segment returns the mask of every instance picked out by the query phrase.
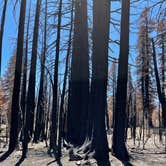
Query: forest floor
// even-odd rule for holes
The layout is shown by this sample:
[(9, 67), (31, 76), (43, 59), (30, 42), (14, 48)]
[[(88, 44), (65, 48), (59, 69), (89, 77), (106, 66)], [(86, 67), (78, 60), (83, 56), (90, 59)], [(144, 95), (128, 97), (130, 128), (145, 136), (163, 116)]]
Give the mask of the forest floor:
[[(130, 163), (134, 166), (165, 166), (166, 164), (165, 142), (165, 138), (163, 135), (163, 142), (165, 143), (161, 143), (160, 144), (158, 135), (156, 134), (151, 133), (151, 137), (149, 138), (145, 138), (145, 142), (146, 142), (144, 150), (143, 151), (142, 141), (140, 141), (137, 137), (135, 144), (135, 146), (133, 140), (129, 138), (127, 141), (127, 144), (128, 150), (131, 156), (131, 160)], [(27, 158), (23, 161), (21, 165), (24, 166), (57, 166), (61, 165), (66, 166), (74, 166), (78, 165), (83, 166), (97, 166), (96, 162), (93, 159), (89, 161), (90, 163), (91, 164), (84, 163), (86, 162), (82, 160), (81, 162), (74, 161), (70, 162), (69, 159), (68, 155), (68, 151), (63, 150), (63, 156), (61, 161), (62, 163), (61, 164), (57, 164), (53, 157), (50, 157), (47, 152), (47, 147), (46, 149), (45, 143), (41, 143), (37, 144), (30, 144), (28, 153)], [(9, 155), (11, 156), (0, 164), (2, 166), (12, 166), (16, 165), (19, 160), (21, 157), (21, 150), (16, 150), (13, 154)], [(110, 160), (111, 166), (122, 166), (123, 164), (118, 160), (110, 154)], [(111, 145), (112, 135), (108, 135), (108, 140), (111, 148)], [(0, 156), (7, 150), (4, 148), (0, 148)]]

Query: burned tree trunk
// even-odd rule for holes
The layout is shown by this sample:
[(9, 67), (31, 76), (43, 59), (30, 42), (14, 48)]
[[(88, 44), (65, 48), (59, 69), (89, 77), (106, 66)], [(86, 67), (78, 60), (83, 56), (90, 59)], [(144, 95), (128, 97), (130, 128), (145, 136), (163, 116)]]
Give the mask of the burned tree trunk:
[[(108, 51), (109, 35), (109, 31), (110, 25), (109, 27), (110, 15), (110, 1), (104, 0), (103, 1), (99, 0), (94, 0), (93, 3), (93, 44), (92, 65), (92, 72), (91, 93), (91, 108), (93, 112), (94, 120), (93, 138), (92, 143), (92, 147), (94, 147), (95, 154), (95, 158), (97, 161), (99, 165), (106, 165), (104, 166), (110, 165), (109, 162), (109, 152), (107, 138), (105, 122), (105, 114), (107, 103), (106, 104), (107, 98), (107, 88), (108, 66)], [(98, 146), (101, 145), (103, 146)]]
[(64, 137), (64, 133), (63, 135), (64, 131), (62, 130), (64, 130), (63, 126), (64, 126), (63, 124), (65, 116), (64, 111), (64, 109), (65, 95), (66, 89), (67, 79), (69, 67), (69, 61), (71, 50), (72, 39), (73, 23), (73, 1), (72, 3), (71, 18), (71, 23), (69, 35), (68, 46), (66, 58), (65, 71), (64, 76), (63, 87), (61, 97), (60, 109), (59, 118), (59, 129), (58, 144), (58, 158), (62, 157), (61, 156), (61, 150), (62, 140)]
[(24, 35), (24, 25), (25, 21), (26, 5), (26, 0), (22, 0), (21, 3), (20, 13), (19, 28), (18, 34), (17, 49), (16, 58), (15, 73), (14, 84), (12, 100), (12, 104), (11, 119), (10, 137), (9, 147), (9, 151), (13, 151), (17, 144), (18, 134), (18, 114), (20, 110), (19, 106), (20, 104), (20, 91), (21, 77), (21, 73), (22, 61), (23, 53)]
[(41, 60), (41, 69), (40, 84), (38, 100), (37, 106), (36, 119), (35, 129), (34, 136), (34, 141), (36, 144), (39, 140), (41, 135), (42, 128), (42, 126), (44, 119), (43, 119), (44, 117), (44, 85), (45, 79), (44, 81), (45, 75), (45, 63), (46, 59), (47, 43), (47, 0), (46, 0), (45, 5), (45, 18), (44, 33), (44, 37), (43, 50)]
[(32, 50), (31, 63), (30, 72), (27, 96), (27, 104), (28, 102), (26, 109), (26, 115), (25, 120), (24, 133), (23, 146), (23, 150), (22, 157), (26, 157), (27, 147), (28, 149), (28, 143), (30, 140), (32, 136), (33, 131), (34, 119), (35, 101), (35, 92), (36, 74), (36, 69), (37, 57), (38, 39), (39, 24), (40, 12), (41, 4), (41, 0), (38, 0), (36, 5), (36, 9), (34, 27), (33, 37)]
[(128, 70), (128, 65), (129, 45), (129, 18), (130, 4), (130, 0), (122, 0), (122, 9), (121, 28), (120, 47), (119, 67), (118, 70), (117, 89), (116, 97), (115, 116), (115, 121), (114, 126), (113, 137), (112, 152), (114, 156), (123, 161), (125, 161), (129, 160), (129, 156), (126, 148), (125, 141), (125, 127), (126, 111), (127, 91)]
[[(27, 28), (26, 37), (25, 46), (26, 44), (25, 48), (24, 57), (23, 74), (22, 83), (21, 100), (21, 104), (22, 116), (22, 125), (23, 127), (25, 121), (25, 117), (26, 101), (26, 96), (27, 98), (26, 94), (27, 90), (26, 92), (27, 88), (27, 67), (28, 57), (28, 53), (29, 37), (29, 30), (30, 18), (30, 14), (31, 6), (30, 4), (28, 17)], [(21, 138), (23, 135), (23, 131), (21, 134)]]
[[(165, 93), (165, 85), (164, 87), (165, 79), (165, 45), (164, 40), (165, 42), (165, 38), (164, 33), (161, 37), (161, 41), (162, 55), (161, 60), (162, 58), (162, 75), (161, 73), (162, 77), (162, 88), (161, 86), (162, 90), (162, 94), (164, 102), (166, 102)], [(165, 129), (166, 125), (166, 112), (164, 109), (162, 112), (162, 125)], [(164, 28), (164, 25), (163, 26)]]
[(14, 83), (12, 99), (11, 114), (10, 134), (9, 142), (9, 146), (8, 150), (5, 154), (0, 157), (0, 161), (2, 161), (6, 159), (15, 149), (18, 142), (18, 122), (20, 107), (19, 108), (20, 102), (20, 89), (21, 81), (22, 63), (23, 52), (24, 38), (24, 26), (25, 22), (26, 6), (26, 0), (22, 0), (21, 3), (20, 9), (19, 24), (17, 42), (16, 60), (15, 71)]
[[(152, 40), (153, 54), (153, 58), (154, 68), (156, 81), (158, 96), (159, 100), (161, 104), (162, 110), (162, 116), (164, 116), (165, 118), (166, 114), (166, 103), (165, 98), (162, 92), (162, 89), (159, 76), (157, 64), (156, 55), (155, 44), (153, 38)], [(166, 124), (164, 123), (163, 122), (163, 127), (166, 127)]]
[(71, 71), (71, 91), (70, 102), (72, 103), (69, 103), (70, 107), (68, 117), (68, 125), (69, 123), (68, 130), (68, 137), (70, 142), (75, 145), (81, 145), (84, 143), (86, 136), (86, 120), (88, 112), (89, 87), (89, 61), (88, 40), (88, 34), (87, 13), (87, 0), (79, 0), (74, 2), (75, 6), (75, 12), (74, 27), (73, 48), (72, 56)]
[(59, 1), (58, 18), (57, 32), (56, 43), (56, 54), (54, 66), (54, 77), (53, 92), (52, 109), (51, 116), (51, 120), (50, 137), (50, 151), (53, 150), (54, 157), (57, 157), (57, 144), (56, 146), (57, 138), (57, 126), (58, 104), (58, 79), (59, 63), (60, 47), (61, 28), (62, 18), (62, 0)]

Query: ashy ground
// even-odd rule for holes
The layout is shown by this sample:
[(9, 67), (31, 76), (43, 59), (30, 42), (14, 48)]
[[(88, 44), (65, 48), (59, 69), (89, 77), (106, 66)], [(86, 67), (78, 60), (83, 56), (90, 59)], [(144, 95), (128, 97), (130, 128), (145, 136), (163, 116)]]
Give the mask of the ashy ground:
[[(165, 138), (163, 135), (163, 143), (159, 142), (159, 138), (158, 135), (151, 134), (151, 138), (145, 139), (146, 142), (144, 151), (142, 148), (142, 141), (139, 141), (139, 139), (136, 140), (135, 146), (132, 139), (128, 139), (127, 144), (128, 149), (130, 154), (132, 158), (131, 160), (131, 164), (135, 166), (166, 166), (166, 162), (165, 143)], [(84, 161), (77, 162), (75, 161), (70, 162), (68, 156), (68, 152), (64, 150), (63, 151), (63, 156), (61, 162), (61, 163), (57, 164), (54, 159), (54, 158), (49, 156), (47, 153), (47, 148), (46, 148), (44, 143), (41, 143), (37, 144), (29, 145), (29, 150), (27, 158), (20, 164), (23, 166), (59, 166), (57, 165), (70, 166), (82, 165), (87, 166), (97, 166), (95, 160), (90, 160), (89, 164)], [(10, 157), (1, 163), (0, 162), (0, 166), (12, 166), (16, 165), (19, 160), (21, 156), (21, 150), (16, 150)], [(110, 160), (111, 166), (119, 166), (123, 165), (120, 161), (115, 158), (110, 154)], [(0, 155), (2, 155), (6, 150), (5, 148), (1, 148), (0, 151)], [(108, 136), (108, 140), (111, 147), (111, 139), (112, 135)]]

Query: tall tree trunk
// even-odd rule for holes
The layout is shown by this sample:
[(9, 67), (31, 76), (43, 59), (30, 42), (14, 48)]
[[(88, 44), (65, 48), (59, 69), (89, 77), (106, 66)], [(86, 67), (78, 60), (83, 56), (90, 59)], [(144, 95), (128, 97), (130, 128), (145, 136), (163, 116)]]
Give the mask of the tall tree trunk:
[(70, 133), (71, 127), (70, 121), (71, 117), (71, 66), (69, 67), (68, 82), (68, 95), (67, 106), (66, 121), (64, 121), (64, 126), (63, 126), (65, 129), (65, 122), (67, 127), (66, 129), (67, 129), (65, 137), (66, 137), (67, 142), (70, 142), (71, 140), (71, 131)]
[[(25, 48), (24, 57), (23, 74), (22, 86), (21, 97), (21, 102), (22, 118), (22, 127), (24, 124), (25, 120), (25, 116), (26, 100), (26, 96), (27, 98), (26, 94), (27, 90), (26, 92), (27, 88), (27, 69), (28, 55), (29, 39), (29, 32), (30, 16), (31, 4), (30, 4), (28, 17), (27, 28), (26, 37), (25, 46), (26, 44)], [(23, 136), (23, 132), (22, 130), (21, 137)]]
[(123, 161), (125, 161), (129, 160), (129, 157), (125, 143), (125, 127), (126, 111), (127, 91), (128, 70), (128, 65), (129, 45), (129, 22), (130, 0), (122, 0), (122, 9), (121, 28), (120, 47), (119, 67), (118, 70), (117, 89), (116, 98), (115, 119), (113, 135), (113, 140), (112, 149), (113, 155), (114, 155), (119, 159)]
[(29, 80), (28, 88), (27, 101), (26, 113), (24, 131), (23, 148), (23, 150), (22, 157), (26, 157), (27, 147), (28, 149), (28, 143), (30, 140), (32, 136), (33, 131), (34, 119), (35, 101), (35, 92), (36, 74), (36, 69), (37, 57), (38, 39), (39, 24), (40, 12), (41, 4), (41, 0), (38, 0), (36, 5), (36, 9), (34, 27), (33, 38), (32, 49), (31, 64)]
[(149, 77), (150, 73), (149, 69), (150, 67), (150, 56), (149, 52), (150, 54), (149, 49), (149, 36), (148, 19), (146, 15), (145, 21), (146, 19), (146, 23), (145, 28), (146, 28), (145, 37), (145, 41), (146, 55), (145, 62), (146, 60), (145, 67), (145, 114), (148, 121), (148, 127), (152, 127), (152, 117), (150, 107), (150, 95), (149, 91), (150, 79)]
[(112, 105), (113, 114), (112, 123), (112, 128), (114, 125), (115, 117), (114, 119), (115, 111), (115, 106), (116, 100), (115, 102), (116, 98), (116, 82), (117, 78), (116, 69), (116, 65), (114, 62), (113, 66), (114, 65), (113, 69), (114, 67), (113, 71), (114, 69), (113, 74), (113, 85), (112, 89), (113, 87), (113, 92)]
[(88, 39), (88, 33), (87, 12), (87, 0), (79, 0), (74, 2), (75, 4), (75, 10), (74, 29), (73, 50), (72, 54), (71, 75), (71, 92), (70, 101), (71, 101), (70, 105), (71, 109), (70, 108), (69, 113), (70, 117), (68, 119), (69, 122), (68, 131), (69, 138), (71, 143), (75, 145), (80, 145), (84, 143), (86, 135), (86, 122), (88, 111), (89, 88), (89, 60)]
[(4, 0), (4, 4), (2, 14), (1, 20), (0, 33), (0, 77), (1, 75), (1, 70), (2, 56), (2, 52), (3, 38), (4, 31), (5, 21), (6, 14), (7, 4), (8, 0)]
[[(162, 89), (159, 76), (157, 63), (156, 56), (155, 44), (153, 38), (152, 40), (153, 54), (153, 58), (154, 68), (156, 81), (157, 87), (158, 97), (161, 104), (163, 114), (162, 112), (162, 114), (165, 118), (166, 116), (166, 104), (165, 97), (162, 92)], [(166, 125), (164, 122), (163, 124), (164, 126), (162, 127), (166, 127)]]
[(56, 144), (57, 142), (57, 126), (58, 104), (58, 75), (59, 63), (60, 47), (61, 28), (62, 16), (62, 5), (63, 1), (61, 0), (59, 1), (58, 18), (57, 32), (56, 43), (56, 53), (54, 71), (54, 78), (53, 93), (52, 108), (51, 117), (51, 121), (50, 138), (50, 150), (53, 150), (54, 156), (57, 157), (57, 148)]
[(11, 112), (11, 116), (10, 133), (9, 146), (8, 150), (0, 159), (0, 161), (5, 160), (14, 150), (17, 144), (18, 136), (18, 116), (20, 109), (19, 104), (20, 106), (20, 91), (21, 79), (22, 61), (23, 54), (24, 36), (24, 25), (25, 21), (26, 5), (26, 0), (22, 0), (21, 2), (20, 11), (19, 24), (17, 42), (17, 46), (16, 59), (15, 72), (14, 83), (12, 101)]
[[(164, 43), (165, 39), (164, 41), (164, 35), (161, 36), (162, 40), (162, 47), (161, 45), (162, 49), (162, 94), (164, 102), (166, 102), (165, 99), (166, 101), (165, 96), (165, 89), (164, 85), (165, 81), (165, 67), (166, 69), (165, 62), (165, 41)], [(166, 111), (162, 109), (163, 110), (162, 113), (162, 125), (165, 129), (166, 125)]]
[(38, 143), (37, 142), (39, 141), (41, 134), (44, 115), (44, 86), (45, 70), (46, 53), (47, 49), (47, 0), (45, 2), (45, 18), (44, 33), (44, 37), (43, 50), (41, 60), (41, 69), (40, 84), (38, 100), (36, 116), (36, 120), (34, 136), (34, 142)]
[(48, 110), (47, 113), (46, 118), (45, 129), (45, 133), (46, 139), (45, 137), (46, 147), (48, 147), (48, 142), (47, 144), (49, 132), (49, 123), (50, 119), (51, 105), (52, 90), (52, 88), (50, 85), (49, 90), (47, 97), (48, 96), (47, 102), (48, 100), (47, 109)]
[(107, 96), (107, 88), (108, 66), (108, 51), (109, 35), (110, 23), (109, 25), (110, 19), (110, 1), (106, 0), (94, 0), (93, 3), (93, 38), (92, 36), (93, 42), (92, 64), (92, 72), (91, 93), (91, 108), (93, 112), (94, 120), (94, 127), (92, 145), (94, 147), (95, 153), (95, 158), (97, 161), (99, 165), (106, 165), (104, 166), (110, 165), (109, 162), (109, 150), (108, 146), (106, 130), (105, 121), (105, 116)]
[(133, 130), (132, 132), (133, 134), (134, 144), (135, 146), (136, 134), (137, 120), (137, 97), (136, 93), (137, 93), (135, 90), (134, 97), (134, 102), (133, 115), (134, 113), (132, 120), (132, 126)]
[(72, 37), (73, 25), (73, 4), (74, 4), (72, 0), (71, 13), (71, 24), (69, 34), (68, 46), (66, 58), (65, 71), (64, 76), (63, 87), (61, 97), (60, 111), (59, 116), (59, 129), (58, 144), (58, 158), (62, 157), (61, 156), (61, 151), (62, 139), (64, 138), (63, 123), (65, 117), (64, 114), (64, 108), (65, 96), (66, 88), (67, 80), (69, 65), (69, 61), (71, 50)]
[(48, 110), (47, 106), (48, 102), (48, 96), (47, 98), (48, 94), (48, 83), (47, 76), (46, 73), (44, 77), (43, 92), (43, 112), (41, 116), (41, 120), (40, 124), (41, 122), (41, 126), (40, 137), (41, 141), (45, 141), (44, 140), (46, 141), (46, 118), (48, 113), (47, 109)]
[(145, 134), (144, 133), (145, 119), (145, 109), (146, 101), (145, 97), (146, 99), (145, 94), (145, 79), (144, 74), (145, 76), (144, 72), (145, 74), (145, 61), (144, 48), (144, 44), (145, 44), (143, 40), (142, 53), (141, 51), (142, 55), (142, 68), (141, 73), (142, 71), (141, 82), (141, 86), (142, 100), (142, 107), (143, 105), (142, 112), (143, 112), (142, 117), (142, 123), (143, 137), (143, 150), (144, 148), (144, 138)]
[(131, 70), (129, 67), (128, 74), (128, 79), (127, 94), (128, 94), (127, 99), (127, 107), (126, 111), (127, 115), (126, 122), (126, 132), (125, 136), (126, 138), (125, 138), (127, 142), (127, 139), (128, 128), (131, 128), (132, 111), (133, 111), (132, 105), (133, 101), (133, 87), (131, 74)]

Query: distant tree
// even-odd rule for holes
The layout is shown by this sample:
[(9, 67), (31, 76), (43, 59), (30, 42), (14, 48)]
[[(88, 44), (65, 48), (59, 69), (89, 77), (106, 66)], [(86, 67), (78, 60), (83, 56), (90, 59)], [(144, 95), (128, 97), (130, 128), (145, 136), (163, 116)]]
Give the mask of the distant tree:
[(148, 17), (148, 10), (149, 9), (145, 8), (141, 16), (140, 26), (139, 35), (138, 46), (139, 54), (137, 58), (137, 63), (139, 64), (137, 69), (139, 86), (141, 90), (142, 95), (143, 107), (143, 113), (145, 117), (145, 118), (148, 122), (148, 126), (151, 127), (153, 126), (152, 121), (152, 111), (154, 107), (154, 98), (155, 91), (153, 83), (153, 76), (152, 55), (151, 48), (150, 39), (149, 35), (152, 30), (151, 23)]
[(112, 103), (111, 101), (112, 105), (112, 122), (111, 126), (113, 127), (114, 120), (115, 110), (115, 100), (116, 90), (117, 76), (117, 69), (116, 62), (113, 61), (111, 67), (110, 74), (109, 72), (109, 77), (110, 81), (109, 82), (109, 86), (112, 92)]
[(145, 53), (145, 61), (144, 72), (143, 70), (144, 74), (144, 79), (145, 83), (144, 81), (145, 87), (145, 106), (144, 104), (145, 110), (145, 116), (147, 116), (149, 125), (149, 127), (152, 127), (153, 126), (152, 121), (152, 110), (150, 108), (150, 86), (149, 88), (150, 84), (150, 62), (151, 58), (150, 51), (150, 43), (149, 36), (150, 30), (148, 16), (148, 10), (146, 7), (145, 10), (142, 16), (143, 18), (142, 23), (144, 24), (143, 27), (143, 33), (142, 35), (144, 36), (145, 44), (144, 42), (145, 46), (144, 45)]
[(3, 120), (4, 115), (7, 115), (6, 111), (7, 111), (5, 107), (6, 107), (8, 101), (6, 97), (7, 96), (6, 93), (5, 89), (4, 82), (1, 78), (0, 80), (0, 135), (2, 133), (1, 128), (2, 122), (4, 119)]
[(131, 130), (131, 137), (135, 138), (136, 134), (135, 136), (136, 122), (136, 94), (135, 89), (133, 83), (131, 72), (131, 68), (129, 66), (128, 77), (128, 85), (127, 94), (128, 92), (127, 101), (127, 107), (126, 114), (127, 112), (126, 125), (126, 140), (127, 138), (128, 128), (132, 129)]
[(0, 146), (1, 148), (1, 143), (3, 142), (2, 139), (3, 139), (4, 131), (2, 127), (2, 125), (6, 123), (7, 126), (6, 116), (8, 114), (6, 113), (7, 111), (5, 107), (6, 107), (7, 103), (6, 94), (4, 86), (4, 83), (2, 79), (0, 79), (0, 135), (1, 139)]
[(10, 125), (11, 110), (12, 100), (13, 91), (14, 81), (15, 70), (16, 56), (14, 55), (12, 56), (11, 56), (8, 63), (7, 68), (6, 70), (3, 78), (4, 86), (6, 93), (7, 105), (7, 109), (6, 107), (8, 114), (8, 120)]

